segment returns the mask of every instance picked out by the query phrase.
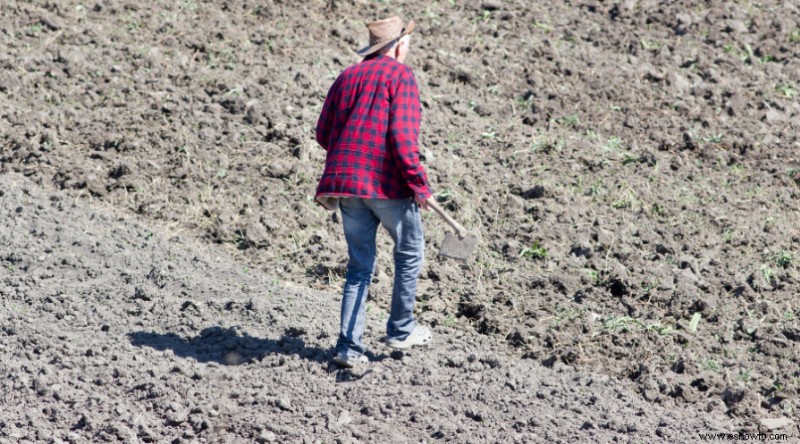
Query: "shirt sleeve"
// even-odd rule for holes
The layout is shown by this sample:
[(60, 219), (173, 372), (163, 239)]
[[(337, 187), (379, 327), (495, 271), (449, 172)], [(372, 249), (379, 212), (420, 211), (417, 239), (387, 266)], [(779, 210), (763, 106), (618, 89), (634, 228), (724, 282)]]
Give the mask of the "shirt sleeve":
[(421, 113), (418, 87), (414, 75), (410, 68), (404, 67), (392, 93), (389, 115), (389, 126), (388, 137), (389, 147), (393, 152), (396, 166), (418, 200), (425, 200), (432, 195), (425, 171), (420, 162), (418, 141)]
[(327, 150), (335, 117), (336, 109), (335, 96), (336, 98), (336, 90), (340, 82), (338, 78), (329, 90), (322, 108), (316, 127), (316, 139), (319, 145)]

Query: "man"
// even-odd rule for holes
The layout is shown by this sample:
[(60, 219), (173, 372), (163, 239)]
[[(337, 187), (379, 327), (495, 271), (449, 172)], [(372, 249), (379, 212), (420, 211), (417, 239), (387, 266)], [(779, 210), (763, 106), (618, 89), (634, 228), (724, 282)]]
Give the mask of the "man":
[(376, 263), (376, 235), (378, 226), (382, 224), (393, 238), (395, 270), (390, 314), (385, 342), (390, 347), (402, 349), (427, 343), (431, 337), (430, 329), (416, 324), (413, 314), (418, 277), (424, 260), (424, 244), (420, 212), (432, 195), (424, 169), (419, 160), (418, 138), (420, 121), (420, 105), (418, 88), (412, 70), (403, 63), (409, 50), (410, 34), (415, 27), (412, 20), (406, 26), (398, 16), (367, 24), (371, 44), (357, 53), (365, 57), (361, 62), (345, 69), (334, 82), (327, 95), (316, 129), (316, 140), (327, 152), (325, 168), (317, 189), (316, 200), (330, 210), (341, 209), (343, 227), (349, 255), (341, 309), (340, 328), (334, 361), (347, 368), (368, 362), (362, 340), (365, 324), (365, 308), (368, 289)]

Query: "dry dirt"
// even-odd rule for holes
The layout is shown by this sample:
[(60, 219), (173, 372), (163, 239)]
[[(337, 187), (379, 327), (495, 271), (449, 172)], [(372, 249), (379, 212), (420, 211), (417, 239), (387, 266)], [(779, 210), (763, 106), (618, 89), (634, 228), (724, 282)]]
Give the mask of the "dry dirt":
[[(0, 7), (0, 298), (0, 442), (170, 441), (553, 442), (680, 442), (697, 440), (697, 432), (772, 431), (800, 439), (800, 302), (800, 224), (797, 219), (800, 193), (800, 7), (793, 1), (428, 1), (155, 1), (10, 1)], [(419, 318), (434, 327), (435, 343), (428, 349), (394, 356), (377, 344), (391, 283), (390, 241), (385, 235), (369, 312), (373, 363), (365, 374), (329, 366), (346, 254), (339, 218), (311, 202), (325, 153), (313, 142), (314, 123), (329, 85), (365, 42), (364, 20), (398, 12), (417, 21), (409, 62), (418, 77), (423, 103), (422, 144), (426, 167), (440, 203), (483, 238), (477, 253), (464, 264), (434, 257), (446, 226), (432, 215), (426, 217), (429, 258), (420, 282)], [(767, 419), (786, 418), (780, 429)]]

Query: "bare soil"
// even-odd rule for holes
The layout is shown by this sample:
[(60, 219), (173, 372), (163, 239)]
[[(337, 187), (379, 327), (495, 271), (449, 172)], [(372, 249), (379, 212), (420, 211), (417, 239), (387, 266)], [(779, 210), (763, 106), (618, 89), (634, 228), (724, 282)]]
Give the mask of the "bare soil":
[[(516, 442), (687, 441), (702, 431), (772, 431), (800, 437), (800, 309), (795, 297), (800, 291), (800, 137), (800, 9), (795, 2), (583, 1), (574, 2), (472, 1), (403, 2), (311, 1), (52, 2), (11, 0), (0, 9), (0, 233), (2, 293), (0, 440), (42, 442), (99, 440), (160, 441), (373, 441)], [(325, 155), (314, 143), (313, 128), (328, 86), (365, 42), (363, 21), (398, 12), (418, 23), (408, 61), (418, 78), (423, 102), (422, 152), (437, 198), (459, 220), (482, 236), (477, 253), (466, 264), (434, 257), (447, 226), (431, 214), (425, 217), (428, 259), (420, 284), (419, 318), (434, 328), (435, 342), (430, 349), (392, 356), (377, 343), (388, 302), (392, 268), (388, 235), (381, 238), (380, 269), (370, 297), (373, 364), (365, 375), (329, 367), (346, 253), (338, 217), (311, 200)], [(767, 420), (787, 418), (782, 429)]]

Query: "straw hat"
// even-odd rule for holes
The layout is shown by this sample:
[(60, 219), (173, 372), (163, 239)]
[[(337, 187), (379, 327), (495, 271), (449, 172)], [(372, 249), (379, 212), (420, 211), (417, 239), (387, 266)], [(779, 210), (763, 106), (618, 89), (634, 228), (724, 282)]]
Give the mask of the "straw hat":
[(400, 17), (395, 16), (390, 18), (377, 21), (367, 24), (369, 35), (369, 46), (358, 51), (358, 54), (364, 56), (372, 54), (376, 52), (387, 45), (404, 36), (411, 33), (414, 29), (415, 25), (413, 19), (405, 25)]

